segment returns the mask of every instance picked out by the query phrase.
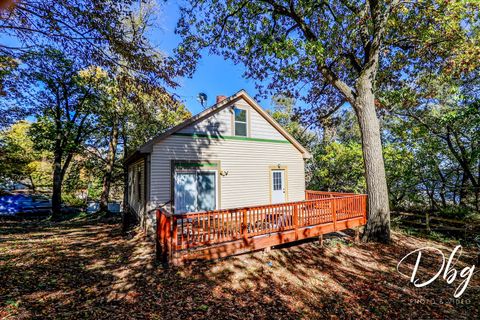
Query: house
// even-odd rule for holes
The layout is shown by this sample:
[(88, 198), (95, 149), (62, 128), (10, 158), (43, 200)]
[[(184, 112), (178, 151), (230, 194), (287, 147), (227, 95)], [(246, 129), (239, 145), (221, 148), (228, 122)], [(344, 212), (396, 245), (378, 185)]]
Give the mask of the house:
[(243, 89), (230, 97), (218, 96), (216, 104), (178, 125), (158, 135), (142, 146), (125, 161), (128, 168), (128, 191), (127, 202), (130, 208), (138, 217), (147, 234), (153, 234), (156, 222), (154, 208), (162, 207), (175, 214), (298, 201), (305, 200), (305, 183), (304, 160), (310, 157), (309, 152), (283, 128), (251, 97)]
[(148, 235), (155, 239), (158, 258), (167, 263), (181, 264), (187, 261), (213, 259), (278, 245), (307, 238), (320, 237), (324, 234), (350, 228), (357, 228), (366, 223), (367, 195), (305, 190), (304, 161), (311, 155), (243, 90), (242, 90), (230, 97), (219, 96), (215, 105), (152, 139), (126, 159), (128, 170), (128, 190), (127, 203), (131, 212), (137, 215)]

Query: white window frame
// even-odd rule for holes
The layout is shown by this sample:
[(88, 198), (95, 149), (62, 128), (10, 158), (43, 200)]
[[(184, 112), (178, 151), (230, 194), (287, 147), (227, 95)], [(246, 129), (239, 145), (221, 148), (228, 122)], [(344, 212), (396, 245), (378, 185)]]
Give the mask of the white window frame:
[[(249, 120), (249, 111), (247, 108), (237, 107), (239, 106), (234, 106), (233, 109), (233, 128), (232, 135), (238, 137), (249, 137), (249, 125), (250, 127)], [(241, 123), (245, 123), (245, 127), (246, 133), (245, 131), (245, 136), (236, 134), (236, 124), (237, 120), (235, 118), (235, 109), (237, 109), (245, 111), (245, 122), (239, 121), (237, 122)]]

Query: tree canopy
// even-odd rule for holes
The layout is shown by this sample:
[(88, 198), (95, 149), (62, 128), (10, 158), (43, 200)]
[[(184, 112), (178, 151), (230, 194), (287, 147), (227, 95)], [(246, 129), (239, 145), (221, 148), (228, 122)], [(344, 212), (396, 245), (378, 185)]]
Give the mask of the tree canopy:
[(311, 106), (307, 112), (316, 120), (347, 103), (352, 106), (358, 119), (366, 177), (369, 207), (369, 219), (364, 236), (365, 240), (389, 241), (389, 214), (388, 191), (380, 138), (381, 132), (377, 111), (381, 105), (379, 92), (394, 90), (404, 86), (408, 78), (415, 77), (421, 70), (450, 71), (464, 73), (475, 69), (473, 56), (478, 50), (478, 2), (456, 2), (433, 0), (405, 2), (395, 0), (353, 2), (344, 0), (324, 2), (267, 0), (253, 2), (243, 0), (231, 1), (209, 0), (205, 1), (190, 1), (183, 7), (177, 30), (184, 40), (177, 50), (186, 71), (192, 73), (204, 47), (214, 54), (220, 54), (246, 66), (245, 77), (257, 80), (260, 95), (279, 93), (296, 98), (301, 98)]

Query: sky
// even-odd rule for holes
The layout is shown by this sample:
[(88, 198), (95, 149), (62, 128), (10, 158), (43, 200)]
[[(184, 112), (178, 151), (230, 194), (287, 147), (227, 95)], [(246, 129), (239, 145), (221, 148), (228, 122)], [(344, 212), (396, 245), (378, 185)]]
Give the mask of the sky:
[[(221, 95), (230, 96), (242, 89), (246, 90), (253, 98), (257, 93), (254, 81), (245, 79), (242, 76), (245, 68), (241, 65), (234, 65), (232, 61), (226, 60), (221, 56), (211, 55), (205, 50), (197, 66), (197, 70), (191, 78), (180, 78), (176, 79), (180, 86), (170, 91), (178, 96), (188, 109), (194, 114), (201, 112), (203, 108), (197, 99), (197, 95), (201, 92), (206, 93), (208, 98), (206, 106), (208, 107), (214, 104), (217, 95)], [(157, 0), (158, 6), (158, 11), (154, 27), (151, 30), (148, 35), (149, 40), (154, 44), (157, 49), (168, 55), (172, 55), (174, 49), (180, 43), (181, 39), (174, 31), (179, 15), (180, 2), (177, 0), (169, 0), (165, 2)], [(19, 45), (16, 39), (5, 35), (0, 35), (0, 43), (13, 46)], [(270, 99), (257, 101), (264, 108), (270, 108)]]
[[(199, 113), (203, 108), (196, 98), (198, 93), (202, 92), (206, 93), (208, 97), (207, 106), (213, 105), (217, 95), (231, 95), (244, 88), (251, 96), (255, 96), (257, 92), (254, 81), (245, 79), (242, 76), (245, 68), (241, 65), (234, 65), (232, 61), (226, 60), (220, 56), (210, 55), (205, 51), (192, 78), (182, 78), (178, 79), (180, 86), (173, 91), (175, 92), (193, 114)], [(158, 26), (149, 34), (149, 38), (158, 49), (169, 55), (173, 54), (173, 49), (178, 45), (181, 39), (174, 31), (179, 15), (179, 2), (171, 0), (160, 6), (160, 11), (156, 23)], [(260, 105), (265, 108), (270, 108), (270, 100), (259, 100)]]

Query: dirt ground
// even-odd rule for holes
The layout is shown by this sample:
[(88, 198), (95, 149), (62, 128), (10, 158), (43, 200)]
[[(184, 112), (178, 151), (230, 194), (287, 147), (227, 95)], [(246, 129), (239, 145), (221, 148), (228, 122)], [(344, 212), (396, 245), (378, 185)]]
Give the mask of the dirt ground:
[[(435, 242), (395, 232), (392, 245), (368, 244), (356, 244), (344, 239), (332, 237), (321, 248), (318, 241), (262, 252), (257, 252), (206, 263), (199, 263), (179, 268), (165, 269), (156, 265), (153, 246), (139, 231), (123, 238), (116, 220), (98, 222), (79, 220), (60, 223), (38, 222), (0, 221), (0, 319), (206, 319), (412, 319), (480, 319), (480, 274), (474, 274), (464, 294), (458, 299), (453, 298), (454, 291), (464, 279), (457, 278), (452, 284), (447, 284), (441, 275), (432, 284), (422, 288), (414, 288), (407, 277), (397, 273), (397, 264), (408, 252), (427, 246), (439, 248), (444, 252), (446, 260), (456, 244)], [(419, 272), (426, 280), (441, 268), (440, 256), (428, 255), (431, 259), (423, 260)], [(477, 262), (477, 250), (464, 248), (459, 262), (455, 267), (458, 271)], [(403, 267), (409, 275), (417, 258), (412, 256)]]

